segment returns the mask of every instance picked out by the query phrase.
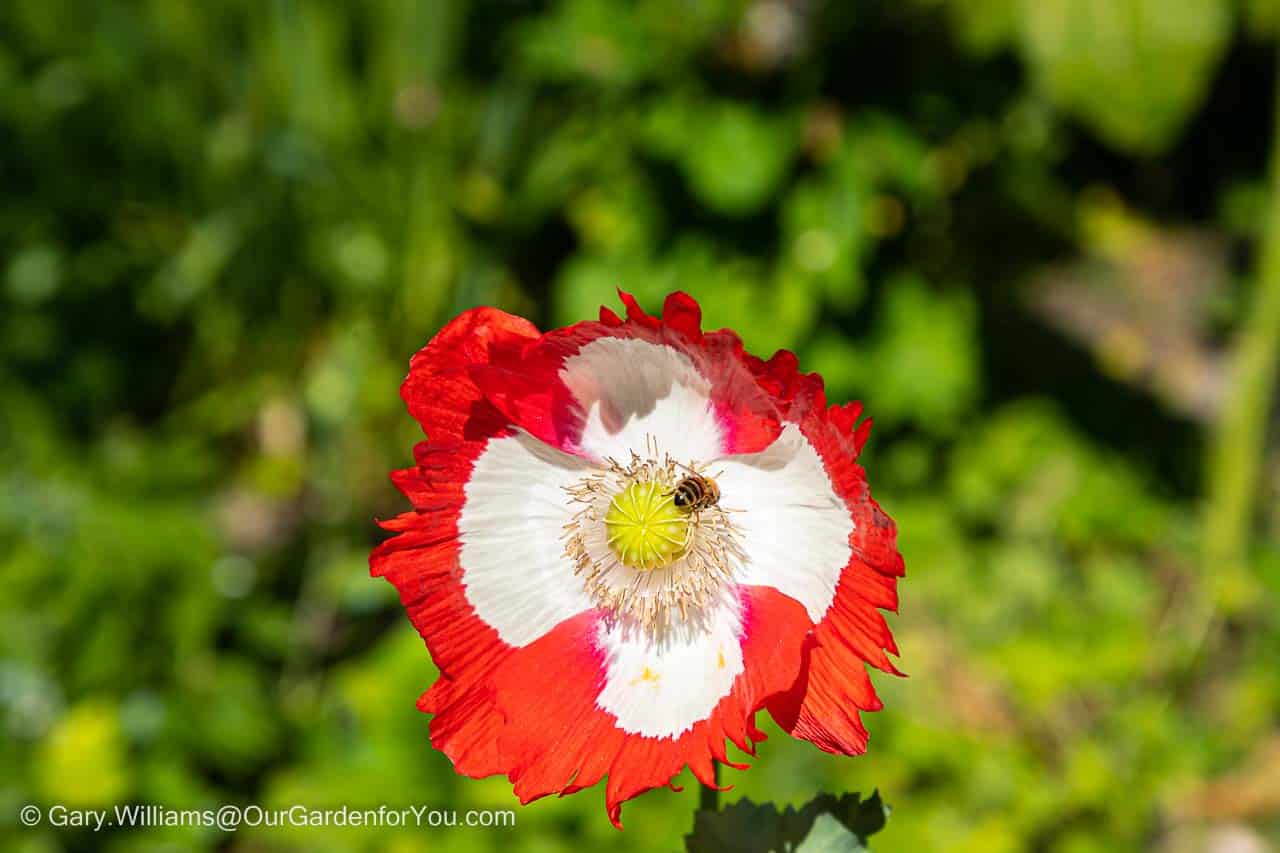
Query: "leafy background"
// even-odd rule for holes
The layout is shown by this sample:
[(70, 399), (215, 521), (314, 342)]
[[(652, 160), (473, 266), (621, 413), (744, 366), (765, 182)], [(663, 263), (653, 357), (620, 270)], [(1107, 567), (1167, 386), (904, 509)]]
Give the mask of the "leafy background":
[(788, 346), (826, 377), (833, 398), (863, 398), (878, 424), (866, 457), (877, 496), (898, 522), (909, 572), (895, 626), (909, 680), (877, 679), (888, 708), (870, 717), (871, 753), (846, 761), (777, 735), (730, 795), (798, 807), (819, 791), (880, 791), (896, 813), (873, 843), (881, 851), (1259, 851), (1280, 842), (1280, 454), (1269, 424), (1280, 321), (1280, 227), (1268, 188), (1279, 6), (1274, 0), (698, 0), (164, 2), (5, 0), (0, 16), (0, 833), (12, 850), (479, 850), (679, 849), (698, 794), (655, 791), (625, 807), (626, 832), (608, 827), (598, 790), (521, 809), (515, 830), (161, 830), (101, 835), (19, 827), (21, 803), (145, 801), (190, 808), (237, 802), (509, 808), (503, 780), (464, 781), (430, 748), (414, 700), (435, 672), (387, 584), (366, 577), (373, 522), (402, 508), (385, 472), (407, 463), (418, 432), (396, 395), (410, 355), (458, 310), (488, 302), (553, 325), (589, 316), (622, 285), (653, 310), (676, 287), (700, 298), (708, 325), (736, 327), (757, 354)]

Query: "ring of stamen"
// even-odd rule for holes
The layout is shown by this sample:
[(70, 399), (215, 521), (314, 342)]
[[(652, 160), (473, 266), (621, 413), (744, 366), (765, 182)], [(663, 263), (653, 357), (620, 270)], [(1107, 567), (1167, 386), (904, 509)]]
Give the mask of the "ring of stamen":
[(571, 501), (580, 506), (564, 529), (565, 552), (589, 595), (604, 609), (633, 621), (647, 630), (659, 630), (679, 623), (698, 623), (744, 559), (729, 512), (716, 505), (691, 512), (675, 507), (671, 494), (677, 483), (690, 472), (697, 473), (696, 466), (683, 465), (668, 457), (661, 458), (652, 446), (647, 460), (634, 454), (626, 466), (613, 460), (566, 489)]

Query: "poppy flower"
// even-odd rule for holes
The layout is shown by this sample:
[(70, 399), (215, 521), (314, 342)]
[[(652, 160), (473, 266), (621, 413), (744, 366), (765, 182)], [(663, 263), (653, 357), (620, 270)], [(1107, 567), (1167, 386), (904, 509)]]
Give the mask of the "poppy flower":
[(755, 712), (765, 708), (782, 729), (833, 754), (860, 755), (869, 739), (858, 714), (882, 707), (864, 664), (897, 674), (886, 653), (898, 654), (880, 609), (897, 610), (896, 579), (904, 573), (892, 522), (871, 497), (858, 457), (870, 429), (858, 403), (828, 407), (820, 376), (800, 373), (795, 355), (782, 350), (766, 361), (748, 354), (731, 330), (703, 332), (698, 303), (681, 292), (667, 297), (661, 317), (649, 316), (625, 292), (626, 319), (603, 307), (599, 319), (543, 333), (524, 319), (484, 306), (461, 314), (414, 356), (400, 393), (428, 437), (415, 447), (415, 465), (391, 475), (414, 509), (381, 524), (397, 534), (371, 553), (371, 571), (393, 583), (441, 674), (417, 704), (431, 715), (430, 739), (463, 775), (505, 774), (522, 802), (588, 788), (605, 778), (607, 815), (618, 828), (623, 801), (673, 780), (687, 765), (702, 785), (716, 785), (714, 761), (741, 768), (726, 755), (726, 739), (751, 756), (764, 735), (755, 724)]

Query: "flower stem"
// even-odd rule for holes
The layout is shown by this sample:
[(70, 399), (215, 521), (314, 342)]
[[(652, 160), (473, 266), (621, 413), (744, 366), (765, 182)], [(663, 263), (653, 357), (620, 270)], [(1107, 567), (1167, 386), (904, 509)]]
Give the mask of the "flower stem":
[(1213, 578), (1209, 598), (1214, 607), (1231, 613), (1250, 603), (1252, 580), (1248, 565), (1251, 528), (1255, 522), (1261, 470), (1264, 463), (1268, 419), (1272, 409), (1280, 350), (1280, 79), (1278, 75), (1273, 96), (1273, 123), (1270, 162), (1270, 195), (1253, 300), (1245, 316), (1231, 355), (1229, 388), (1213, 439), (1208, 471), (1208, 498), (1204, 516), (1203, 569), (1206, 577)]
[(718, 788), (720, 780), (720, 768), (719, 764), (713, 761), (713, 780), (717, 787), (701, 786), (699, 809), (705, 811), (709, 811), (713, 812), (718, 811), (719, 805), (719, 796), (720, 792)]

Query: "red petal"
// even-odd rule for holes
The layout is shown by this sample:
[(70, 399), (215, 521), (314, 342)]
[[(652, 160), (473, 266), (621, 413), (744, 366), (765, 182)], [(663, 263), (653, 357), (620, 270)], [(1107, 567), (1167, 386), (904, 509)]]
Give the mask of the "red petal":
[(432, 438), (461, 440), (466, 437), (477, 437), (475, 426), (469, 422), (478, 417), (493, 422), (494, 412), (474, 410), (482, 398), (466, 373), (470, 365), (489, 362), (506, 354), (517, 352), (524, 343), (537, 338), (539, 330), (526, 320), (489, 307), (479, 307), (463, 313), (448, 324), (421, 350), (412, 357), (409, 373), (401, 387), (401, 394), (410, 412)]
[(567, 794), (595, 784), (607, 775), (606, 804), (611, 821), (620, 827), (621, 803), (645, 791), (668, 784), (687, 765), (704, 784), (713, 780), (713, 761), (729, 764), (724, 742), (726, 738), (748, 752), (754, 751), (754, 713), (770, 697), (792, 686), (799, 674), (808, 621), (802, 605), (770, 588), (744, 589), (743, 671), (707, 719), (698, 722), (676, 738), (656, 738), (622, 732), (613, 716), (597, 707), (596, 700), (604, 685), (606, 666), (597, 644), (598, 616), (589, 613), (565, 622), (540, 639), (507, 658), (493, 678), (497, 704), (507, 721), (499, 749), (513, 761), (509, 776), (522, 803), (551, 794)]
[(675, 349), (685, 355), (711, 385), (711, 398), (725, 437), (725, 453), (747, 453), (764, 449), (778, 436), (781, 427), (775, 402), (754, 376), (750, 357), (744, 354), (740, 339), (731, 332), (722, 331), (703, 334), (700, 328), (701, 311), (694, 299), (678, 292), (667, 299), (662, 320), (646, 314), (629, 294), (619, 292), (627, 308), (627, 320), (614, 323), (616, 316), (602, 314), (603, 322), (584, 322), (549, 332), (522, 347), (508, 349), (471, 368), (471, 378), (491, 404), (509, 420), (542, 441), (569, 453), (582, 453), (578, 443), (587, 413), (561, 379), (563, 364), (593, 341), (606, 337), (635, 339)]
[(835, 490), (847, 506), (855, 522), (849, 541), (852, 554), (839, 579), (831, 606), (811, 632), (813, 645), (804, 673), (791, 690), (769, 702), (769, 711), (783, 729), (830, 752), (852, 755), (865, 752), (867, 736), (858, 712), (878, 710), (882, 706), (865, 668), (867, 664), (901, 676), (887, 655), (897, 653), (896, 644), (879, 608), (897, 610), (896, 578), (906, 571), (897, 547), (894, 523), (871, 497), (862, 467), (856, 462), (870, 429), (870, 418), (855, 426), (862, 404), (827, 408), (820, 378), (800, 374), (793, 355), (782, 351), (767, 362), (758, 362), (755, 372), (762, 386), (770, 389), (787, 419), (798, 424), (821, 458)]
[(688, 295), (682, 292), (674, 292), (665, 299), (662, 320), (664, 325), (686, 336), (696, 343), (702, 339), (701, 325), (701, 309), (697, 302)]
[(626, 309), (627, 319), (636, 325), (653, 330), (659, 329), (661, 325), (660, 321), (645, 312), (630, 293), (619, 290), (618, 294)]
[(399, 533), (379, 546), (370, 555), (371, 575), (386, 577), (397, 589), (408, 614), (427, 646), (442, 676), (419, 700), (420, 709), (436, 715), (431, 723), (431, 742), (451, 759), (459, 772), (481, 777), (506, 770), (493, 735), (501, 720), (486, 694), (488, 674), (512, 649), (475, 615), (459, 583), (457, 524), (471, 467), (490, 437), (510, 433), (509, 421), (486, 400), (468, 376), (471, 365), (516, 349), (538, 334), (535, 328), (524, 320), (490, 308), (477, 308), (456, 318), (413, 358), (401, 392), (409, 409), (431, 438), (415, 447), (416, 467), (394, 472), (391, 479), (416, 508), (382, 525)]

